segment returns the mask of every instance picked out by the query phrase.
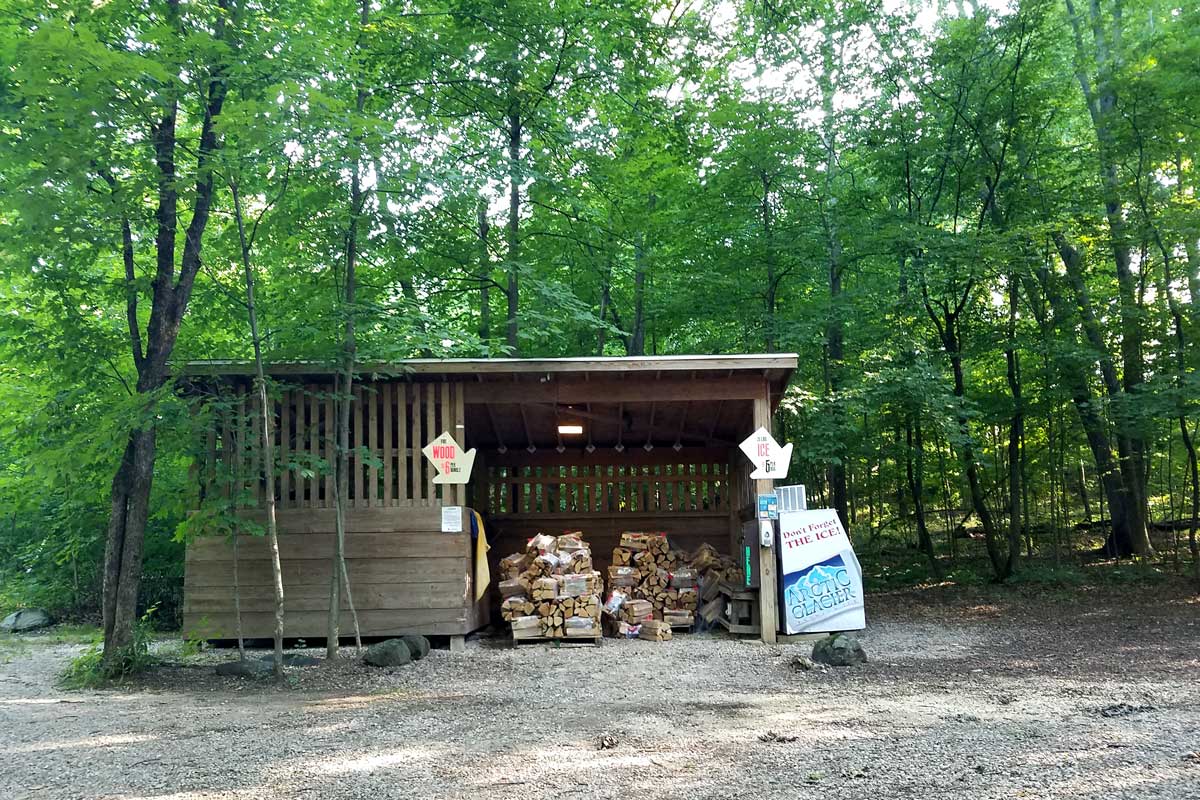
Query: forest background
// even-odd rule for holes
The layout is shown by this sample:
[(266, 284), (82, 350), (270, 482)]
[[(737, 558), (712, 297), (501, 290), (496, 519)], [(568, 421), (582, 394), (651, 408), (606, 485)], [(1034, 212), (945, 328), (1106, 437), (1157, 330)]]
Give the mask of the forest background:
[[(137, 609), (156, 606), (159, 625), (178, 623), (187, 512), (197, 505), (195, 421), (175, 382), (189, 359), (251, 358), (258, 343), (264, 360), (385, 361), (408, 357), (555, 356), (797, 351), (801, 363), (781, 407), (778, 434), (795, 443), (790, 478), (846, 518), (873, 590), (934, 581), (1070, 584), (1200, 573), (1196, 452), (1200, 306), (1200, 8), (1175, 0), (1013, 0), (1009, 2), (540, 0), (352, 3), (347, 0), (95, 2), (2, 0), (0, 37), (0, 609), (34, 604), (83, 619), (99, 614), (113, 518), (145, 530)], [(248, 324), (247, 279), (253, 282), (258, 334)]]

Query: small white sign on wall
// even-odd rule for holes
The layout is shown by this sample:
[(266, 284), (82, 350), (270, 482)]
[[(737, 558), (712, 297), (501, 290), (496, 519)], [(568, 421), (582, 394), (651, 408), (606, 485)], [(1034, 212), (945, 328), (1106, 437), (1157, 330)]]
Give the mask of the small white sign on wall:
[(461, 533), (463, 530), (463, 507), (459, 506), (443, 506), (441, 510), (441, 531), (444, 533)]

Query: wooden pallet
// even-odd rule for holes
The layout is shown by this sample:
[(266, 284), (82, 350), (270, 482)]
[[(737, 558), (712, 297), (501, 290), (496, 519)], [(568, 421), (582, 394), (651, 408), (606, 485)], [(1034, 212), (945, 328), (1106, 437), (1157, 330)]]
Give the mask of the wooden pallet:
[(525, 644), (538, 643), (552, 643), (555, 648), (564, 646), (573, 647), (600, 647), (603, 636), (598, 635), (594, 637), (532, 637), (512, 638), (510, 645), (514, 648)]

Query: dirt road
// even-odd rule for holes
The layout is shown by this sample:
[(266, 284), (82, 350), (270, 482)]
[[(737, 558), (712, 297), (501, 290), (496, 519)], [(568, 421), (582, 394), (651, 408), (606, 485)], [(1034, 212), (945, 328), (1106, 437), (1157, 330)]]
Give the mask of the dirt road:
[[(54, 675), (78, 647), (29, 645), (0, 667), (0, 798), (521, 798), (869, 798), (1200, 798), (1200, 605), (1179, 595), (1150, 607), (1117, 595), (1057, 602), (962, 599), (934, 607), (917, 595), (872, 599), (870, 629), (861, 636), (872, 661), (864, 667), (796, 672), (788, 662), (809, 647), (764, 645), (696, 635), (664, 643), (613, 641), (598, 649), (473, 648), (461, 656), (438, 650), (420, 663), (388, 673), (352, 663), (290, 671), (292, 686), (280, 689), (212, 675), (209, 666), (163, 668), (136, 689), (71, 693), (54, 688)], [(768, 730), (796, 741), (760, 742)], [(618, 740), (612, 749), (597, 749), (601, 734)]]

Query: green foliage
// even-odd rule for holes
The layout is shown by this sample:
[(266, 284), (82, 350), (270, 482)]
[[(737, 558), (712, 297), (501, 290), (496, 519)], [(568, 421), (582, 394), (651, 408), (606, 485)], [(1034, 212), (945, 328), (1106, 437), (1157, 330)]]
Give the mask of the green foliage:
[[(183, 550), (192, 535), (228, 535), (236, 526), (231, 504), (200, 496), (193, 474), (201, 416), (174, 383), (148, 398), (138, 392), (126, 317), (130, 292), (141, 300), (135, 320), (145, 332), (155, 277), (159, 174), (151, 124), (178, 100), (181, 149), (194, 151), (208, 70), (218, 62), (230, 91), (216, 127), (215, 206), (173, 361), (251, 356), (231, 186), (236, 185), (255, 230), (252, 258), (266, 359), (335, 363), (348, 310), (341, 299), (351, 163), (365, 165), (356, 320), (360, 361), (513, 354), (504, 333), (509, 277), (519, 278), (517, 353), (535, 356), (795, 350), (801, 362), (778, 419), (795, 452), (790, 480), (807, 483), (815, 503), (830, 504), (834, 472), (846, 472), (860, 541), (912, 535), (914, 504), (907, 471), (916, 470), (929, 523), (939, 537), (969, 516), (962, 455), (969, 452), (998, 525), (1008, 525), (1006, 436), (1016, 410), (1024, 413), (1022, 520), (1032, 532), (1033, 564), (1052, 553), (1065, 563), (1094, 542), (1070, 535), (1085, 513), (1100, 518), (1096, 456), (1080, 416), (1093, 410), (1113, 447), (1132, 438), (1144, 448), (1153, 515), (1186, 518), (1189, 472), (1177, 419), (1197, 430), (1200, 240), (1196, 125), (1200, 10), (1160, 0), (1079, 4), (1081, 37), (1058, 0), (881, 10), (872, 2), (704, 3), (665, 8), (641, 0), (373, 5), (361, 31), (355, 3), (184, 3), (175, 29), (163, 4), (10, 1), (0, 25), (0, 494), (0, 608), (39, 604), (66, 618), (97, 615), (110, 483), (129, 427), (154, 421), (159, 440), (140, 604), (165, 626), (178, 625)], [(930, 567), (916, 549), (867, 547), (874, 587), (921, 583)], [(987, 580), (972, 549), (938, 538), (937, 554), (950, 581)], [(171, 181), (186, 221), (203, 175), (187, 160)], [(1055, 234), (1079, 248), (1080, 274), (1067, 275)], [(1007, 385), (1007, 345), (1019, 353), (1020, 405)], [(1123, 24), (1107, 62), (1092, 30)], [(126, 281), (122, 222), (129, 221), (133, 277)], [(1132, 284), (1119, 276), (1113, 252), (1129, 250)], [(1110, 117), (1084, 93), (1114, 97)], [(1007, 295), (1015, 284), (1019, 311), (1009, 327)], [(1035, 585), (1039, 567), (1016, 574)], [(1047, 581), (1074, 580), (1058, 567)], [(1158, 538), (1174, 557), (1183, 545)], [(1101, 378), (1111, 363), (1116, 391)]]
[(123, 650), (107, 665), (103, 662), (103, 642), (97, 637), (82, 654), (73, 659), (59, 676), (59, 684), (68, 689), (84, 689), (97, 688), (132, 677), (145, 671), (153, 666), (157, 660), (149, 651), (154, 638), (154, 625), (152, 619), (157, 607), (150, 606), (134, 626), (133, 638), (129, 646)]

